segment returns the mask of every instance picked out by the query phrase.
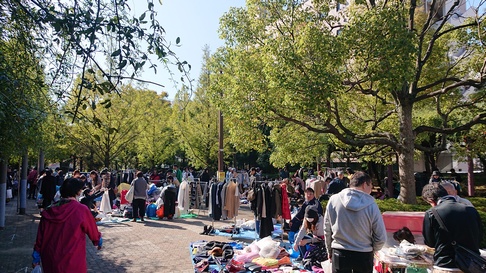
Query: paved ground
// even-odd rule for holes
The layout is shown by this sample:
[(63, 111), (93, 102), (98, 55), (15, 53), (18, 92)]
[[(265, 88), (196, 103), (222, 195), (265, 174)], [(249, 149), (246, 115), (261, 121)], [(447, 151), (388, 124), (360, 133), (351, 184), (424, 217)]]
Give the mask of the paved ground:
[[(140, 272), (194, 272), (189, 253), (189, 246), (191, 242), (202, 240), (230, 241), (231, 237), (199, 235), (203, 230), (203, 226), (212, 223), (206, 211), (200, 211), (199, 217), (190, 219), (158, 220), (148, 220), (144, 223), (125, 222), (113, 224), (100, 225), (99, 229), (103, 235), (104, 247), (100, 252), (88, 242), (87, 247), (88, 272), (105, 273)], [(17, 200), (13, 199), (6, 207), (6, 224), (5, 229), (0, 231), (0, 273), (31, 272), (31, 254), (35, 239), (40, 216), (33, 200), (27, 200), (26, 215), (17, 215)], [(247, 205), (243, 205), (240, 209), (238, 219), (253, 219), (252, 214)], [(234, 221), (218, 221), (214, 224), (216, 228), (229, 225)], [(198, 209), (193, 212), (198, 213)]]

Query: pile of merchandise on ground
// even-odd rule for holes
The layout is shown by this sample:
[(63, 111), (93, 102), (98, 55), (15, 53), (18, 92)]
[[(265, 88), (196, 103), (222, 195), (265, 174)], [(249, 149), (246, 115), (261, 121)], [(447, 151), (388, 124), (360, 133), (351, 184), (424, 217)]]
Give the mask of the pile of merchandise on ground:
[(294, 258), (296, 253), (287, 249), (289, 246), (285, 246), (280, 242), (274, 241), (270, 236), (250, 244), (241, 242), (200, 241), (193, 242), (190, 246), (192, 261), (196, 272), (209, 272), (213, 273), (224, 272), (318, 272), (325, 272), (318, 266), (312, 266), (312, 263), (307, 263), (309, 267), (304, 269), (305, 259), (301, 262), (297, 263)]

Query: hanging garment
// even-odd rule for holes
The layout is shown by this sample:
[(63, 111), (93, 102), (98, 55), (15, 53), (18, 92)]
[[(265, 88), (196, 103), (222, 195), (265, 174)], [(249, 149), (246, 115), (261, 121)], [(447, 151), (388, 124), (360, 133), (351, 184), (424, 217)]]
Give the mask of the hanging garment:
[(238, 215), (238, 211), (240, 203), (239, 200), (239, 196), (237, 196), (238, 190), (238, 184), (234, 182), (229, 182), (227, 187), (226, 190), (225, 201), (225, 205), (224, 210), (226, 210), (228, 219), (231, 219)]
[(177, 201), (178, 199), (178, 206), (181, 213), (182, 214), (187, 214), (189, 210), (190, 204), (190, 187), (189, 183), (185, 180), (180, 184), (179, 189)]
[(282, 192), (282, 215), (283, 219), (288, 220), (292, 219), (291, 218), (290, 207), (289, 200), (286, 187), (288, 186), (284, 183), (281, 184)]

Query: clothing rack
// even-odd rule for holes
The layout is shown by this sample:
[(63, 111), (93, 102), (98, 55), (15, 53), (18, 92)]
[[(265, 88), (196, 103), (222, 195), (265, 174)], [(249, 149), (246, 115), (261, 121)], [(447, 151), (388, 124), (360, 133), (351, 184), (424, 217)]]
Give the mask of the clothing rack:
[[(259, 181), (254, 181), (254, 183), (258, 186), (264, 184), (271, 184), (271, 186), (282, 184), (283, 180), (261, 180)], [(259, 237), (259, 233), (257, 232), (256, 225), (257, 220), (256, 215), (254, 219), (255, 221), (255, 241), (257, 241)], [(282, 242), (283, 242), (283, 232), (279, 234), (278, 239)], [(273, 232), (271, 233), (272, 239), (274, 235), (275, 236)], [(282, 230), (283, 228), (283, 223), (282, 225)], [(252, 184), (251, 186), (253, 186)], [(273, 219), (273, 216), (272, 217)], [(261, 229), (261, 226), (260, 227)]]
[(191, 193), (191, 198), (194, 197), (195, 199), (195, 204), (194, 202), (195, 208), (199, 209), (198, 210), (198, 215), (200, 214), (203, 204), (206, 204), (205, 200), (207, 192), (207, 188), (206, 191), (202, 190), (201, 187), (203, 185), (207, 187), (209, 183), (210, 182), (206, 182), (200, 181), (200, 179), (195, 177), (195, 181), (190, 182), (191, 189), (195, 184), (195, 192), (193, 197), (192, 192)]
[[(234, 218), (234, 222), (232, 230), (231, 239), (236, 233), (237, 235), (237, 229), (236, 225), (237, 221), (237, 217), (235, 214)], [(229, 182), (233, 182), (237, 184), (238, 184), (238, 182), (236, 178), (231, 178)], [(239, 187), (236, 187), (236, 191), (239, 191)], [(239, 194), (238, 197), (239, 199)], [(239, 200), (238, 201), (239, 203)]]

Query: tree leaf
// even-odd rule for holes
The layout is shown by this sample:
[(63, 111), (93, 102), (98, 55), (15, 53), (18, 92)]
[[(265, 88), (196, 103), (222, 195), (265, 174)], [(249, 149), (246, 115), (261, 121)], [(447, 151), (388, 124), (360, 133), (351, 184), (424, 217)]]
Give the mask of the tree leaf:
[(118, 49), (111, 54), (111, 57), (115, 57), (120, 55), (121, 53), (121, 49), (120, 48)]

